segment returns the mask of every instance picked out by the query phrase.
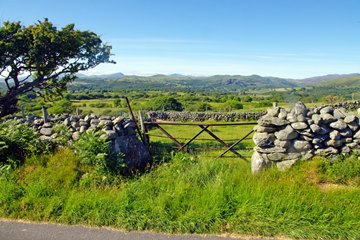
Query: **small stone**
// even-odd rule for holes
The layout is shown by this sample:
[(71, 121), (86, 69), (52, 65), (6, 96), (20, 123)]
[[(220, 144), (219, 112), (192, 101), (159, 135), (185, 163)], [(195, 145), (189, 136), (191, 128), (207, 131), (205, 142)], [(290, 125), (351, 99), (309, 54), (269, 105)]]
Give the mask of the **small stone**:
[(326, 106), (328, 107), (322, 107), (324, 108), (320, 109), (320, 113), (321, 115), (324, 114), (332, 114), (334, 110), (335, 109), (331, 106)]
[(74, 141), (75, 141), (79, 139), (80, 137), (80, 133), (76, 131), (74, 133), (73, 131), (72, 138)]
[(66, 118), (63, 123), (65, 126), (70, 126), (71, 124), (71, 122), (69, 118)]
[(282, 140), (289, 140), (294, 139), (298, 137), (298, 134), (289, 124), (286, 128), (277, 132), (275, 132), (275, 135), (277, 139)]
[(40, 134), (47, 136), (51, 136), (54, 132), (52, 128), (41, 128), (40, 130)]
[(258, 125), (257, 124), (254, 128), (255, 131), (259, 132), (263, 132), (272, 133), (276, 131), (278, 129), (274, 127), (266, 127)]
[(339, 132), (340, 131), (334, 130), (329, 134), (330, 139), (336, 140), (341, 138), (341, 136)]
[(257, 173), (266, 168), (269, 166), (269, 161), (266, 159), (259, 153), (255, 151), (252, 156), (251, 161), (251, 170), (253, 174)]
[(314, 125), (315, 124), (319, 125), (320, 124), (322, 119), (320, 115), (318, 114), (313, 114), (312, 119), (314, 121)]
[(118, 117), (114, 119), (113, 122), (114, 125), (119, 124), (121, 124), (124, 120), (124, 118), (122, 117)]
[(269, 127), (274, 126), (283, 126), (288, 124), (289, 123), (288, 121), (277, 118), (264, 116), (258, 120), (258, 124), (261, 126)]
[(332, 147), (338, 148), (342, 146), (345, 142), (345, 140), (343, 139), (331, 139), (327, 141), (326, 144), (327, 146)]
[(334, 117), (338, 119), (344, 119), (346, 117), (346, 113), (347, 114), (345, 109), (344, 108), (340, 108), (338, 109), (334, 109), (333, 114)]
[(282, 108), (281, 107), (278, 115), (278, 119), (279, 118), (283, 120), (285, 120), (287, 116), (287, 111), (284, 109)]
[(267, 111), (267, 115), (271, 117), (277, 117), (280, 109), (279, 107), (274, 107), (276, 108), (269, 108)]
[(349, 124), (350, 123), (354, 122), (356, 120), (356, 116), (353, 114), (348, 114), (344, 119), (345, 123)]
[(323, 123), (328, 124), (332, 122), (333, 122), (338, 120), (330, 114), (328, 113), (323, 113), (325, 114), (321, 114), (321, 116)]
[(300, 152), (301, 151), (306, 151), (310, 149), (311, 149), (311, 145), (308, 141), (294, 140), (292, 147), (296, 150)]
[(304, 122), (293, 122), (295, 123), (291, 123), (291, 127), (296, 130), (302, 130), (307, 128), (309, 126)]
[(301, 102), (299, 100), (295, 105), (293, 109), (294, 113), (297, 115), (301, 115), (306, 116), (307, 110), (306, 106)]
[(317, 136), (317, 137), (313, 139), (312, 143), (315, 144), (319, 144), (324, 142), (328, 140), (329, 138), (328, 136), (324, 135), (322, 136)]
[(317, 155), (325, 156), (338, 154), (338, 150), (337, 149), (332, 147), (329, 147), (325, 149), (317, 149), (315, 152), (316, 156)]
[(298, 122), (305, 122), (306, 121), (306, 117), (303, 115), (297, 115), (296, 119), (297, 119)]
[(334, 129), (341, 130), (343, 130), (347, 128), (347, 124), (343, 121), (345, 120), (340, 119), (334, 122), (330, 123), (330, 127)]
[(353, 141), (354, 140), (350, 137), (351, 138), (345, 138), (345, 142), (348, 143), (352, 143)]
[(268, 159), (271, 161), (279, 161), (285, 158), (286, 156), (286, 154), (284, 153), (269, 153), (271, 154), (267, 154)]
[(290, 113), (288, 114), (286, 119), (291, 123), (297, 122), (298, 120), (297, 121), (297, 116), (292, 113)]
[(253, 148), (255, 149), (254, 150), (261, 153), (285, 153), (286, 151), (286, 149), (284, 148), (278, 147), (266, 148), (262, 148), (257, 146)]
[(86, 115), (84, 118), (84, 121), (89, 122), (91, 121), (92, 117), (90, 115)]
[(89, 128), (86, 126), (81, 126), (79, 131), (80, 133), (84, 132)]
[(288, 160), (275, 163), (277, 164), (277, 168), (281, 171), (284, 171), (290, 168), (291, 168), (291, 166), (295, 164), (297, 160), (296, 159), (292, 160)]
[(274, 145), (277, 147), (283, 148), (287, 148), (289, 146), (290, 142), (291, 141), (282, 141), (277, 139), (274, 141)]

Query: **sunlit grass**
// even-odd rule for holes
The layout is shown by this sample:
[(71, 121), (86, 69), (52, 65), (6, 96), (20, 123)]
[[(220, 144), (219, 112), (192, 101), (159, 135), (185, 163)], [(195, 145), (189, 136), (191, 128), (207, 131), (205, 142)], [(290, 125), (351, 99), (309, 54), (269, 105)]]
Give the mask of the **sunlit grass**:
[(273, 168), (256, 175), (251, 174), (249, 164), (239, 159), (217, 159), (206, 157), (197, 157), (185, 154), (172, 155), (170, 161), (161, 163), (147, 173), (126, 179), (121, 178), (105, 185), (86, 187), (79, 184), (81, 173), (76, 156), (70, 150), (64, 149), (47, 158), (33, 159), (17, 170), (0, 178), (0, 217), (22, 218), (41, 221), (51, 221), (74, 224), (84, 224), (116, 227), (131, 230), (148, 230), (175, 233), (231, 233), (251, 235), (280, 236), (315, 239), (360, 239), (360, 191), (359, 187), (346, 187), (323, 191), (318, 183), (319, 160), (311, 162), (304, 162), (285, 172), (280, 172)]

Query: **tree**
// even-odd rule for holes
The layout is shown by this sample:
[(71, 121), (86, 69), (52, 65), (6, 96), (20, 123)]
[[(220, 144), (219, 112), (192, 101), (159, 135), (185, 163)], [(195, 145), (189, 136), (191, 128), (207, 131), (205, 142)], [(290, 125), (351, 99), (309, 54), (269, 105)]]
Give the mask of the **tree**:
[(70, 24), (58, 30), (52, 23), (46, 19), (35, 24), (25, 27), (19, 22), (5, 22), (0, 29), (0, 81), (4, 82), (7, 89), (5, 93), (0, 96), (0, 118), (7, 115), (12, 114), (17, 111), (18, 96), (30, 92), (34, 92), (45, 99), (49, 100), (61, 95), (62, 91), (66, 89), (66, 85), (76, 78), (75, 73), (92, 68), (101, 63), (115, 63), (110, 59), (110, 55), (111, 46), (103, 43), (99, 36), (90, 31), (80, 31), (75, 29), (74, 24)]
[(151, 105), (152, 110), (157, 111), (157, 110), (164, 111), (172, 110), (177, 111), (182, 111), (183, 109), (183, 107), (181, 103), (179, 102), (174, 98), (172, 97), (162, 96), (154, 99)]

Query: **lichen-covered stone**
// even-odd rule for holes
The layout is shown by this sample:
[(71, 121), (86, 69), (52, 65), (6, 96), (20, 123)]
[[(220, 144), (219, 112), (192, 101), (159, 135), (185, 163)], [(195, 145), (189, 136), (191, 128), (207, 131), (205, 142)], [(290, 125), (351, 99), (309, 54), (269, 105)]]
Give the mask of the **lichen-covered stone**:
[(251, 170), (253, 174), (257, 173), (266, 168), (269, 166), (269, 161), (263, 157), (264, 156), (256, 151), (255, 150), (251, 158)]
[(356, 121), (356, 116), (353, 114), (349, 114), (344, 118), (344, 122), (348, 124), (353, 122)]
[(330, 123), (330, 127), (334, 129), (340, 130), (340, 131), (345, 129), (347, 128), (347, 124), (343, 121), (345, 120), (340, 119), (334, 122)]
[(264, 147), (268, 146), (272, 146), (275, 139), (275, 138), (274, 134), (269, 133), (265, 132), (256, 132), (253, 136), (253, 140), (256, 145), (259, 146)]
[(295, 123), (291, 123), (291, 127), (296, 130), (303, 130), (309, 127), (308, 126), (305, 122), (293, 122)]
[(284, 171), (290, 168), (291, 166), (295, 164), (297, 160), (295, 159), (293, 160), (287, 160), (279, 162), (276, 163), (277, 167), (280, 171)]

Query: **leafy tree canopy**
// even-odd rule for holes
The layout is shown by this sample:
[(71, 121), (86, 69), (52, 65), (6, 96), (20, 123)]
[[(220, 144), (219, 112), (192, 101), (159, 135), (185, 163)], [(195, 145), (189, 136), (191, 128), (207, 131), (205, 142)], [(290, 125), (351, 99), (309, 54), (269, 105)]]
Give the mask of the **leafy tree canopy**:
[(110, 59), (110, 55), (111, 46), (104, 44), (98, 35), (90, 31), (80, 31), (75, 29), (74, 24), (70, 24), (58, 30), (47, 18), (34, 24), (26, 27), (19, 22), (4, 22), (0, 29), (0, 82), (4, 82), (7, 88), (6, 92), (0, 95), (0, 118), (13, 113), (17, 110), (16, 106), (19, 95), (29, 92), (34, 92), (48, 100), (60, 95), (62, 91), (66, 89), (66, 84), (72, 81), (76, 78), (75, 73), (92, 68), (101, 63), (115, 63)]
[(177, 111), (182, 111), (183, 109), (183, 108), (182, 104), (175, 99), (176, 98), (165, 96), (159, 96), (161, 97), (154, 98), (154, 99), (151, 105), (152, 110), (156, 111), (159, 110), (166, 111), (170, 110)]

